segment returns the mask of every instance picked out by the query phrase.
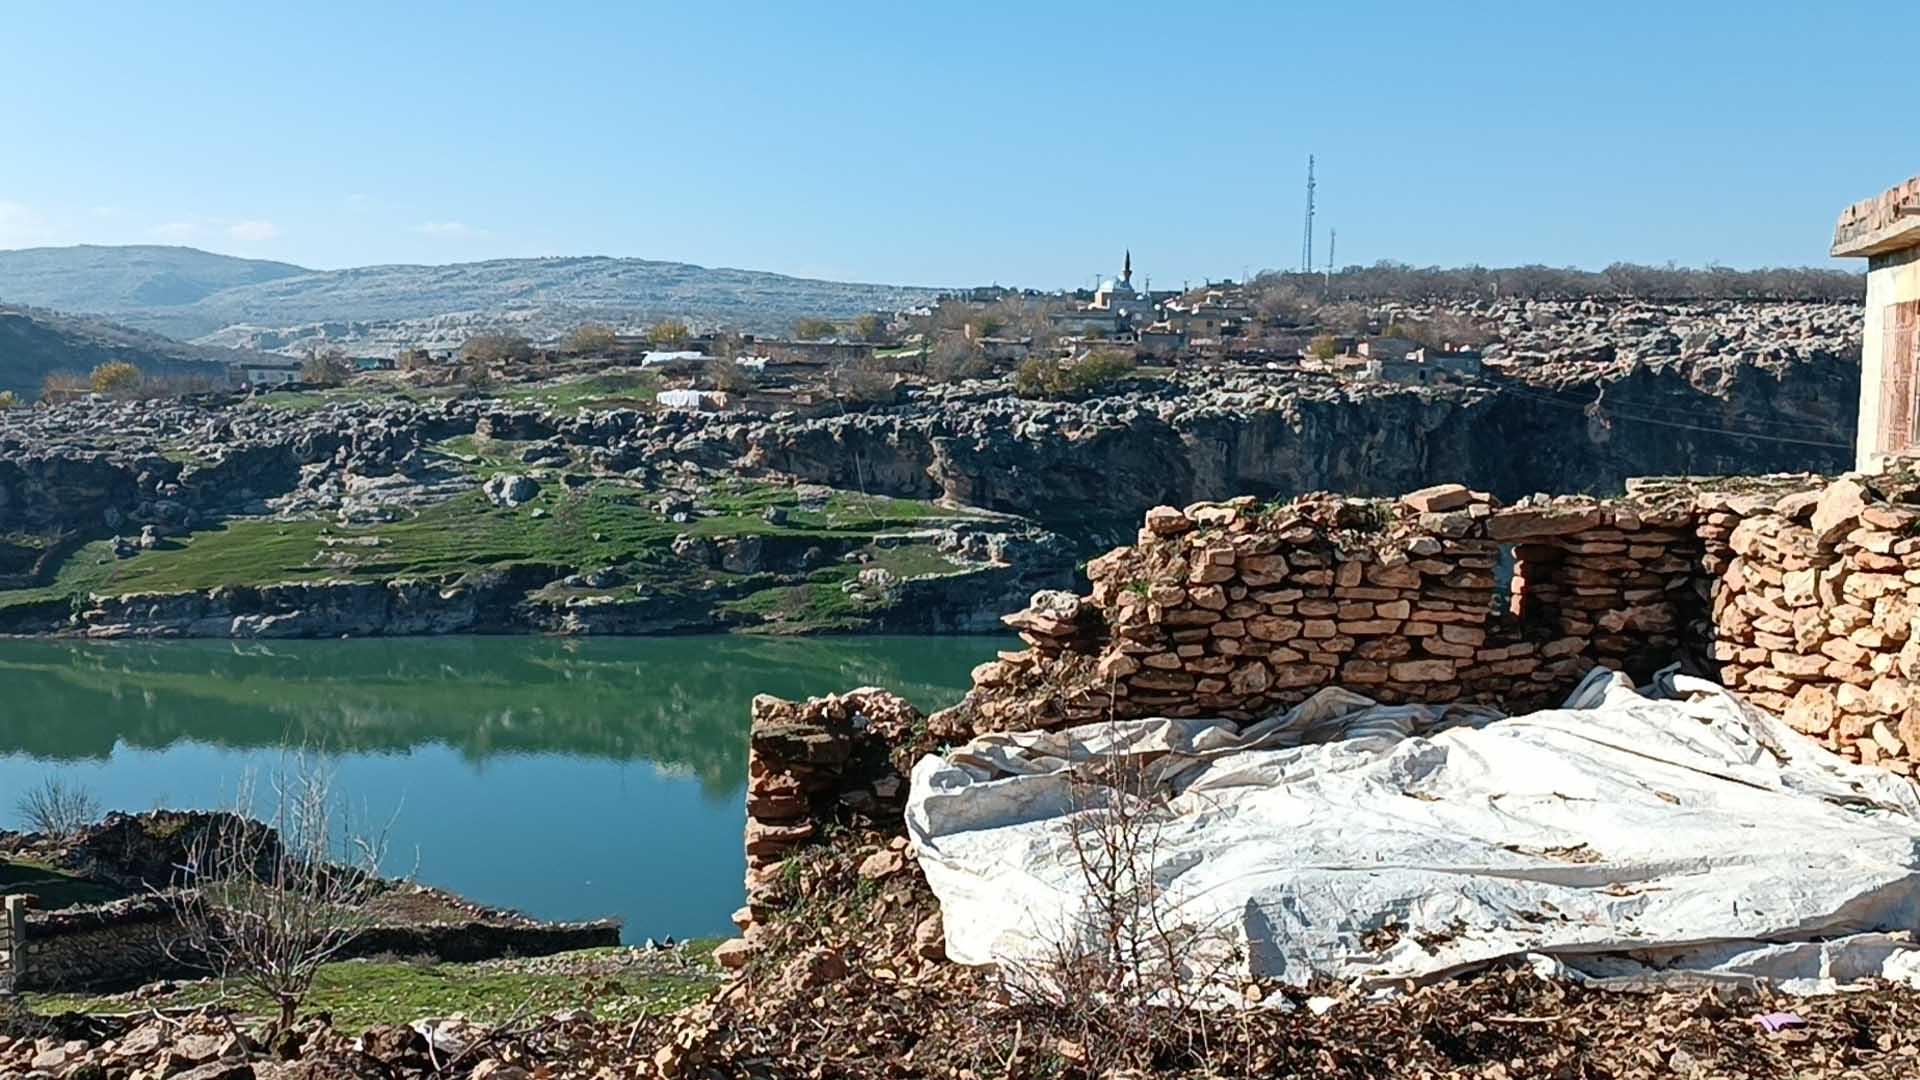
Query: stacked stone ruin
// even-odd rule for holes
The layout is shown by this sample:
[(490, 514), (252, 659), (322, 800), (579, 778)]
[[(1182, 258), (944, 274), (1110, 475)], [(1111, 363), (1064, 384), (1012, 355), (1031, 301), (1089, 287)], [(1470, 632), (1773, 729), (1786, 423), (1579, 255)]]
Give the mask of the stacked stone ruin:
[[(1555, 499), (1502, 508), (1489, 495), (1445, 484), (1389, 501), (1308, 497), (1275, 507), (1244, 499), (1149, 511), (1137, 543), (1089, 563), (1090, 595), (1040, 594), (1031, 608), (1006, 618), (1027, 645), (977, 669), (970, 706), (981, 729), (1072, 723), (1110, 717), (1220, 715), (1242, 720), (1303, 699), (1324, 685), (1341, 684), (1387, 701), (1540, 703), (1566, 690), (1597, 662), (1646, 676), (1676, 655), (1682, 627), (1706, 605), (1689, 491), (1668, 491), (1631, 500)], [(1503, 588), (1502, 561), (1512, 570)]]
[(1708, 562), (1715, 567), (1713, 653), (1721, 680), (1754, 704), (1782, 716), (1797, 729), (1852, 758), (1912, 776), (1920, 756), (1920, 506), (1884, 503), (1859, 480), (1843, 479), (1821, 491), (1805, 491), (1774, 500), (1735, 497), (1704, 501), (1698, 531), (1709, 543)]
[(1150, 510), (1136, 542), (1089, 563), (1090, 593), (1045, 592), (1006, 619), (1025, 645), (979, 667), (964, 702), (926, 718), (900, 697), (870, 688), (798, 704), (764, 696), (754, 701), (747, 804), (748, 904), (735, 917), (748, 936), (721, 948), (723, 962), (742, 964), (752, 954), (753, 929), (777, 906), (779, 866), (835, 822), (896, 823), (912, 758), (938, 741), (956, 742), (980, 733), (1153, 716), (1259, 717), (1336, 684), (1391, 702), (1487, 701), (1516, 711), (1555, 704), (1597, 664), (1644, 678), (1673, 663), (1721, 682), (1846, 756), (1911, 776), (1920, 757), (1920, 477), (1839, 480), (1785, 476), (1722, 484), (1682, 479), (1634, 482), (1623, 499), (1535, 498), (1510, 507), (1454, 484), (1429, 488), (1393, 501), (1311, 496), (1272, 506), (1251, 498)]
[[(867, 688), (797, 703), (762, 694), (753, 700), (750, 726), (746, 807), (747, 904), (734, 915), (735, 924), (747, 932), (769, 915), (767, 897), (776, 890), (780, 865), (799, 849), (815, 841), (830, 825), (859, 818), (892, 820), (899, 818), (906, 794), (903, 770), (892, 756), (925, 732), (925, 716), (904, 699), (880, 689)], [(715, 954), (723, 964), (743, 964), (751, 950), (737, 947)]]
[[(1624, 499), (1536, 498), (1508, 508), (1455, 484), (1426, 489), (1392, 502), (1312, 496), (1274, 507), (1249, 499), (1151, 510), (1136, 542), (1090, 563), (1090, 594), (1041, 593), (1029, 609), (1006, 618), (1027, 645), (979, 667), (964, 712), (975, 730), (1050, 726), (1147, 715), (1256, 717), (1337, 683), (1391, 702), (1474, 700), (1520, 709), (1555, 703), (1596, 664), (1644, 678), (1675, 661), (1721, 681), (1851, 756), (1909, 772), (1920, 738), (1913, 673), (1920, 640), (1911, 623), (1920, 601), (1920, 505), (1880, 498), (1862, 481), (1782, 477), (1725, 487), (1690, 481), (1641, 482)], [(1911, 489), (1883, 480), (1904, 501)]]

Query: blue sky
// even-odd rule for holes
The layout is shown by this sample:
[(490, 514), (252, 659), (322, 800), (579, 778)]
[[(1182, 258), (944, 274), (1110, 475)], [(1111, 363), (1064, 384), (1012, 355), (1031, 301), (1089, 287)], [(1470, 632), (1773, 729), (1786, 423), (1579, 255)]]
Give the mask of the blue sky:
[(1735, 265), (1821, 264), (1840, 207), (1920, 171), (1910, 114), (1919, 25), (1884, 2), (1450, 3), (686, 3), (72, 4), (18, 0), (6, 5), (0, 51), (0, 248), (71, 243), (176, 243), (321, 267), (556, 254), (630, 255), (875, 282), (1072, 285), (1113, 269), (1124, 246), (1158, 286), (1298, 263), (1305, 157), (1318, 155), (1322, 228), (1337, 228), (1340, 262), (1602, 265), (1617, 260)]

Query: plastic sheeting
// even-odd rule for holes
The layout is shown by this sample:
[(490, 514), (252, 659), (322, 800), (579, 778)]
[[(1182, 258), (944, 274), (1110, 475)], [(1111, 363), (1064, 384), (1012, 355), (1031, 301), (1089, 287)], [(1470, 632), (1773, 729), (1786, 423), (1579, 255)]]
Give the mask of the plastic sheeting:
[(1101, 799), (1122, 798), (1089, 777), (1124, 775), (1128, 791), (1157, 790), (1151, 836), (1127, 857), (1152, 865), (1160, 924), (1230, 939), (1249, 975), (1303, 985), (1318, 976), (1371, 985), (1436, 978), (1503, 958), (1529, 955), (1540, 972), (1606, 984), (1765, 979), (1795, 993), (1826, 992), (1872, 976), (1920, 984), (1920, 955), (1906, 938), (1920, 920), (1920, 797), (1906, 780), (1843, 760), (1706, 681), (1670, 676), (1646, 693), (1601, 670), (1563, 708), (1503, 719), (1483, 710), (1380, 705), (1338, 688), (1244, 731), (1225, 720), (1152, 719), (984, 737), (914, 767), (906, 820), (923, 869), (942, 906), (948, 955), (959, 963), (1043, 967), (1093, 909), (1083, 858), (1088, 830), (1102, 828)]

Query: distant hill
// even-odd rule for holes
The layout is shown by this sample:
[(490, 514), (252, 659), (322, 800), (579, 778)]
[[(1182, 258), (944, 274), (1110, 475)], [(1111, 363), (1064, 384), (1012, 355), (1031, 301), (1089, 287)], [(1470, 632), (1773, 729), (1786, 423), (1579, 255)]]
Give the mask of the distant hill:
[(126, 324), (183, 339), (202, 337), (231, 326), (282, 328), (339, 320), (384, 321), (430, 318), (448, 314), (564, 309), (648, 319), (672, 316), (733, 325), (761, 332), (785, 331), (800, 315), (846, 316), (912, 306), (933, 296), (930, 289), (823, 281), (769, 273), (630, 258), (578, 257), (497, 260), (440, 266), (394, 265), (317, 272), (285, 264), (242, 260), (181, 248), (127, 247), (78, 247), (0, 252), (0, 300), (106, 314)]
[(227, 364), (250, 354), (234, 350), (191, 344), (93, 319), (22, 306), (0, 305), (0, 390), (12, 390), (24, 398), (36, 397), (47, 374), (63, 371), (85, 374), (97, 365), (115, 360), (131, 362), (150, 375), (202, 376), (224, 383)]
[(116, 315), (189, 305), (221, 290), (310, 273), (308, 269), (284, 263), (236, 258), (185, 247), (150, 245), (120, 246), (81, 246), (0, 251), (0, 302), (66, 311)]

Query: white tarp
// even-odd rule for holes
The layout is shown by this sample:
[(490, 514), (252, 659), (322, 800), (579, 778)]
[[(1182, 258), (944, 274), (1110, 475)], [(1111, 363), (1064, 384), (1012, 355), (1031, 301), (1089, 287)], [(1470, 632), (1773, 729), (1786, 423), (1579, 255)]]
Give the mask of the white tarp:
[(962, 963), (1041, 968), (1090, 908), (1083, 854), (1093, 769), (1148, 769), (1168, 796), (1146, 852), (1163, 890), (1163, 923), (1231, 934), (1252, 974), (1301, 985), (1318, 975), (1367, 985), (1433, 978), (1506, 957), (1530, 956), (1541, 971), (1626, 985), (1678, 978), (1769, 979), (1791, 992), (1822, 992), (1870, 975), (1920, 983), (1920, 954), (1905, 939), (1920, 921), (1920, 797), (1906, 780), (1843, 760), (1704, 680), (1667, 677), (1661, 699), (1598, 671), (1563, 708), (1499, 720), (1483, 711), (1381, 706), (1337, 688), (1242, 732), (1228, 721), (1157, 719), (985, 737), (914, 767), (906, 822), (927, 878), (942, 904), (949, 956)]

